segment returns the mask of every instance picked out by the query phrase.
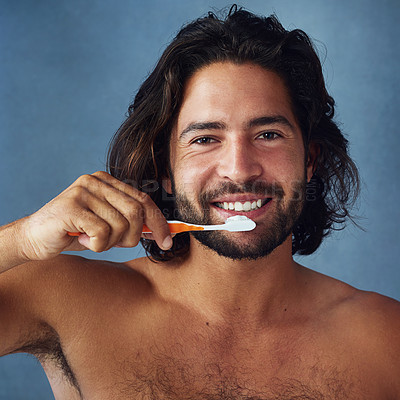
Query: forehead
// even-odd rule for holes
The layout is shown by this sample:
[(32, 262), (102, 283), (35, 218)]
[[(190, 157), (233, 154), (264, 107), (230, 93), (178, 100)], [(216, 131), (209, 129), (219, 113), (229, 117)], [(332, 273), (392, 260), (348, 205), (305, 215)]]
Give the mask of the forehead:
[(245, 124), (248, 120), (267, 115), (282, 115), (294, 125), (298, 125), (293, 111), (288, 90), (283, 80), (278, 74), (253, 63), (237, 64), (229, 62), (222, 62), (209, 65), (198, 70), (185, 84), (182, 103), (175, 126), (174, 132), (184, 129), (184, 125), (203, 120), (223, 121), (227, 126), (235, 126), (240, 123)]

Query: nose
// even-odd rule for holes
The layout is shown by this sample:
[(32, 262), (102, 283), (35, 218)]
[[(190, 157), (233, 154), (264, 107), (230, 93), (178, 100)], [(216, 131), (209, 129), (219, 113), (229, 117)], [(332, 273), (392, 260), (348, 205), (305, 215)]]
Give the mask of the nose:
[(244, 139), (234, 139), (225, 143), (219, 156), (218, 173), (221, 178), (230, 180), (239, 183), (244, 183), (255, 179), (261, 176), (262, 172), (262, 166), (255, 153), (257, 151)]

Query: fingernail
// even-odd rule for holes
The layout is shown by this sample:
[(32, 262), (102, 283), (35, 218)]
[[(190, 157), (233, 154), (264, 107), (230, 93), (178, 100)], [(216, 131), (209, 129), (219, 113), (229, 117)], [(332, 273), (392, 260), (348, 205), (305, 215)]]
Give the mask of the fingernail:
[(166, 250), (170, 249), (172, 247), (173, 243), (171, 236), (167, 236), (163, 242), (162, 244), (162, 248)]

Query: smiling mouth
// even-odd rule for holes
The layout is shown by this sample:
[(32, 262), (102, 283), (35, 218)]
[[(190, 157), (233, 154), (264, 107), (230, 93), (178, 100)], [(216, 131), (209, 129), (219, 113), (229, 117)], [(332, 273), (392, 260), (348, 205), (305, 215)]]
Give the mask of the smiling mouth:
[(238, 202), (240, 201), (232, 202), (216, 202), (212, 204), (216, 206), (217, 207), (226, 210), (228, 210), (240, 212), (245, 212), (257, 210), (273, 199), (271, 198), (268, 198), (264, 199), (260, 199), (252, 201)]

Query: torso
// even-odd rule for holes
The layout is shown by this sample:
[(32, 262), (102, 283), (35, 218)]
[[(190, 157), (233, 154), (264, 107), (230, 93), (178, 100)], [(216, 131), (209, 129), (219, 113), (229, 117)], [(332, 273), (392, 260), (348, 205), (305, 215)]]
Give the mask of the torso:
[[(153, 323), (144, 324), (138, 329), (133, 326), (127, 330), (129, 322), (117, 323), (102, 332), (101, 340), (74, 344), (66, 351), (81, 394), (75, 393), (77, 399), (148, 399), (154, 400), (169, 399), (250, 400), (288, 399), (359, 399), (364, 382), (354, 383), (354, 377), (359, 377), (360, 371), (348, 362), (347, 358), (338, 357), (337, 349), (328, 349), (313, 336), (292, 332), (287, 335), (277, 332), (272, 335), (252, 335), (239, 343), (232, 337), (234, 333), (228, 329), (224, 332), (217, 328), (197, 326), (191, 326), (190, 315), (185, 318), (173, 318), (170, 309), (156, 314)], [(70, 393), (76, 391), (71, 381), (63, 379), (62, 389), (56, 399), (72, 399)], [(61, 369), (51, 361), (45, 369), (52, 383), (51, 371)], [(88, 337), (95, 337), (97, 328), (93, 326), (93, 332), (84, 331)], [(80, 362), (73, 361), (73, 354), (79, 354)]]
[[(368, 359), (357, 332), (348, 325), (349, 321), (338, 322), (352, 313), (338, 309), (321, 319), (300, 319), (254, 331), (246, 330), (246, 326), (214, 326), (183, 305), (166, 302), (156, 295), (153, 285), (138, 273), (105, 265), (97, 269), (99, 277), (89, 282), (84, 279), (75, 293), (74, 287), (59, 304), (64, 313), (60, 319), (60, 310), (53, 310), (49, 317), (50, 330), (43, 329), (43, 337), (52, 338), (54, 353), (39, 357), (53, 389), (56, 400), (119, 400), (133, 399), (162, 400), (178, 399), (205, 400), (277, 400), (310, 399), (314, 400), (347, 399), (391, 399), (389, 389), (375, 383), (379, 377)], [(78, 299), (76, 293), (82, 293), (83, 286), (87, 286)]]

